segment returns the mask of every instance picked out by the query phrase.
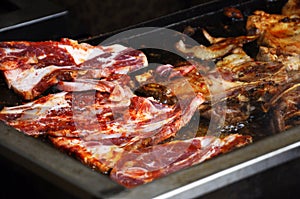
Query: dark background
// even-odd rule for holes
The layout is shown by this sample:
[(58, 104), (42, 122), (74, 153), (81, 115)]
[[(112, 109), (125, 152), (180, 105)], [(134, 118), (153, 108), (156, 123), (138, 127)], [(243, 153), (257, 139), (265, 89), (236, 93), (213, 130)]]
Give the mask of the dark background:
[[(153, 0), (149, 1), (133, 0), (120, 1), (100, 0), (12, 0), (0, 0), (0, 40), (42, 40), (57, 39), (64, 37), (74, 39), (78, 39), (101, 34), (121, 29), (133, 25), (150, 20), (200, 4), (210, 0)], [(37, 23), (20, 27), (7, 31), (1, 31), (1, 28), (15, 25), (53, 15), (63, 11), (68, 11), (66, 15), (43, 20)]]
[(85, 29), (85, 33), (92, 35), (95, 35), (123, 28), (132, 25), (159, 17), (180, 10), (185, 9), (203, 2), (209, 1), (207, 0), (152, 0), (148, 1), (134, 0), (119, 1), (103, 0), (53, 0), (51, 1), (66, 8), (70, 11), (71, 19), (71, 24), (74, 28), (78, 28), (78, 26), (81, 26)]

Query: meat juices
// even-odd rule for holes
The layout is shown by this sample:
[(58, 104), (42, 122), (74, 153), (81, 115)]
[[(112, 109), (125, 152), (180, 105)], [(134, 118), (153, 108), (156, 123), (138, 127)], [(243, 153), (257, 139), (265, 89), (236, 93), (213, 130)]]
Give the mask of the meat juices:
[(17, 42), (0, 42), (0, 70), (2, 70), (8, 86), (12, 88), (26, 100), (32, 100), (40, 95), (46, 90), (60, 81), (73, 81), (83, 75), (86, 78), (99, 78), (106, 77), (113, 74), (126, 74), (141, 68), (147, 66), (147, 59), (143, 53), (139, 51), (119, 45), (114, 45), (105, 47), (99, 46), (95, 47), (85, 43), (79, 44), (75, 40), (63, 39), (59, 42), (54, 41), (38, 42), (29, 42), (23, 41)]

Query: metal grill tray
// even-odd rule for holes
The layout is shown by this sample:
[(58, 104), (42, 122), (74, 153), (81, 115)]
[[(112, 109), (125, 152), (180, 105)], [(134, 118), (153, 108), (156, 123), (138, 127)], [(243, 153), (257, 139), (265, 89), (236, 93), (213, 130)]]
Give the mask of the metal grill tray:
[[(186, 198), (199, 197), (250, 176), (300, 157), (300, 128), (299, 126), (282, 133), (267, 136), (247, 146), (207, 161), (198, 165), (185, 169), (149, 183), (132, 189), (127, 189), (110, 180), (108, 176), (102, 174), (94, 171), (73, 158), (66, 155), (45, 142), (38, 139), (27, 136), (0, 122), (0, 157), (7, 159), (24, 169), (24, 171), (29, 171), (44, 179), (67, 192), (79, 198)], [(263, 1), (259, 0), (243, 1), (236, 1), (217, 0), (204, 4), (147, 22), (140, 24), (134, 27), (155, 26), (165, 27), (181, 31), (183, 27), (201, 21), (206, 21), (207, 25), (214, 24), (212, 29), (220, 27), (215, 23), (220, 23), (216, 19), (222, 15), (222, 7), (235, 6), (241, 10), (245, 9), (249, 14), (255, 10), (260, 9), (272, 12), (279, 12), (279, 8), (283, 5), (284, 1)], [(5, 97), (1, 96), (2, 105), (7, 105), (15, 103), (20, 100), (9, 91), (5, 91)], [(118, 31), (90, 38), (84, 39), (82, 41), (96, 45), (106, 38), (118, 32)], [(216, 20), (206, 20), (214, 18)], [(2, 83), (3, 90), (5, 85)]]

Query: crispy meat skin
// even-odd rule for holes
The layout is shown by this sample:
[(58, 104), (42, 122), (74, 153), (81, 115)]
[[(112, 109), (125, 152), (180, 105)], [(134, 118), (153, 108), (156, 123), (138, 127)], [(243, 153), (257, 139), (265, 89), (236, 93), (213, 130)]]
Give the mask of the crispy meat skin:
[(203, 45), (194, 46), (190, 48), (189, 48), (180, 40), (176, 45), (177, 50), (185, 54), (187, 54), (200, 59), (205, 60), (215, 59), (223, 56), (229, 53), (233, 50), (238, 47), (240, 47), (244, 44), (255, 40), (257, 37), (256, 35), (242, 36), (230, 38), (214, 38), (210, 36), (207, 32), (203, 32), (207, 38), (212, 44), (212, 45), (207, 47)]
[(282, 14), (285, 15), (289, 16), (294, 15), (296, 15), (300, 16), (300, 1), (298, 0), (290, 0), (283, 6), (282, 10)]
[(61, 150), (65, 151), (74, 156), (87, 165), (95, 169), (105, 173), (110, 173), (111, 178), (122, 185), (128, 188), (132, 188), (145, 183), (150, 182), (156, 179), (190, 166), (197, 164), (221, 154), (243, 146), (252, 142), (251, 137), (237, 134), (233, 134), (223, 138), (219, 138), (211, 136), (198, 137), (187, 140), (178, 140), (147, 147), (140, 149), (126, 150), (122, 147), (116, 145), (111, 142), (106, 142), (102, 140), (97, 140), (89, 141), (79, 138), (55, 137), (49, 137), (53, 144)]
[(282, 10), (282, 15), (278, 14), (269, 14), (262, 11), (257, 11), (247, 19), (247, 28), (250, 33), (254, 33), (259, 36), (258, 44), (260, 45), (259, 52), (256, 58), (261, 61), (275, 63), (280, 63), (284, 66), (274, 75), (274, 79), (286, 76), (286, 84), (279, 87), (275, 94), (270, 98), (268, 103), (264, 105), (264, 108), (270, 110), (270, 115), (273, 115), (273, 119), (275, 124), (275, 128), (279, 133), (299, 124), (300, 113), (299, 112), (299, 92), (300, 72), (299, 74), (300, 66), (300, 23), (299, 10), (300, 0), (289, 0)]
[(281, 52), (287, 54), (292, 54), (294, 53), (300, 55), (300, 16), (288, 16), (276, 14), (270, 14), (263, 11), (255, 11), (253, 15), (249, 16), (247, 21), (247, 25), (246, 27), (249, 32), (259, 36), (258, 44), (269, 47), (276, 48), (278, 52)]
[[(286, 89), (286, 85), (294, 81), (299, 78), (299, 73), (295, 72), (287, 72), (291, 66), (277, 61), (272, 62), (262, 61), (257, 61), (247, 55), (242, 49), (238, 48), (228, 55), (216, 63), (216, 66), (205, 71), (202, 70), (203, 66), (196, 65), (182, 66), (174, 68), (164, 66), (153, 71), (151, 78), (155, 77), (157, 83), (160, 84), (160, 78), (163, 76), (162, 80), (166, 82), (163, 87), (153, 84), (143, 85), (143, 81), (140, 81), (142, 85), (137, 91), (146, 96), (150, 94), (155, 96), (156, 99), (161, 101), (172, 102), (177, 100), (174, 91), (178, 94), (187, 92), (184, 87), (181, 79), (184, 78), (186, 82), (192, 88), (195, 93), (200, 93), (205, 97), (205, 102), (199, 106), (201, 116), (210, 119), (214, 115), (218, 118), (225, 114), (225, 125), (231, 125), (248, 120), (251, 115), (259, 115), (268, 111), (270, 107), (269, 104), (270, 99), (278, 93)], [(146, 72), (144, 78), (142, 78), (143, 74), (137, 77), (137, 81), (146, 79), (148, 75)], [(169, 80), (172, 80), (169, 84)]]
[(276, 128), (280, 132), (284, 131), (290, 128), (300, 124), (300, 82), (297, 83), (292, 86), (291, 86), (282, 92), (278, 93), (278, 95), (274, 97), (273, 98), (270, 103), (272, 108), (271, 109), (270, 114), (276, 116), (273, 119)]
[(77, 78), (98, 78), (107, 77), (114, 74), (125, 74), (136, 70), (147, 65), (147, 60), (145, 56), (142, 52), (119, 45), (105, 46), (93, 46), (83, 43), (79, 44), (75, 40), (63, 39), (59, 42), (54, 41), (38, 42), (28, 42), (24, 41), (16, 42), (0, 42), (0, 70), (3, 70), (4, 76), (9, 87), (13, 88), (15, 92), (19, 94), (26, 100), (32, 100), (41, 94), (50, 87), (56, 84), (60, 81), (73, 81)]

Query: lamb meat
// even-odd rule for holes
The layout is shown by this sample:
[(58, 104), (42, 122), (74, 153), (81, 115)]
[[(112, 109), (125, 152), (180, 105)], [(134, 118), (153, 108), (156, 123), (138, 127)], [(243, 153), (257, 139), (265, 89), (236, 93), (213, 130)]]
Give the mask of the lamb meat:
[(74, 81), (75, 78), (98, 78), (107, 77), (113, 74), (125, 74), (136, 70), (147, 65), (147, 61), (146, 57), (142, 52), (119, 45), (105, 46), (93, 46), (83, 43), (79, 44), (75, 40), (63, 39), (59, 42), (55, 41), (35, 42), (20, 41), (10, 42), (0, 42), (0, 70), (2, 70), (8, 86), (27, 100), (32, 100), (41, 94), (50, 87), (54, 85), (59, 81)]
[(233, 50), (237, 48), (242, 46), (243, 44), (248, 43), (257, 39), (256, 35), (243, 36), (226, 38), (214, 38), (209, 35), (205, 30), (204, 34), (209, 41), (213, 44), (207, 47), (203, 45), (194, 46), (189, 48), (186, 44), (185, 45), (181, 39), (176, 45), (177, 50), (178, 50), (183, 53), (203, 60), (209, 60), (219, 58), (224, 56), (228, 54)]
[(281, 92), (270, 101), (270, 106), (272, 107), (270, 113), (271, 117), (275, 124), (275, 126), (278, 132), (282, 132), (292, 127), (296, 126), (300, 124), (300, 83), (298, 82), (299, 83), (289, 86), (285, 91)]
[(197, 137), (187, 140), (174, 141), (163, 144), (132, 151), (124, 152), (110, 173), (111, 178), (120, 184), (128, 188), (132, 188), (142, 184), (150, 182), (156, 179), (177, 171), (191, 166), (212, 158), (216, 156), (247, 144), (251, 143), (251, 137), (237, 134), (233, 134), (223, 138), (219, 138), (211, 136)]
[(151, 99), (135, 96), (127, 86), (123, 88), (116, 83), (110, 94), (104, 93), (97, 91), (78, 92), (72, 93), (64, 92), (48, 95), (32, 102), (23, 105), (12, 107), (5, 107), (0, 113), (0, 119), (22, 132), (28, 135), (36, 136), (41, 135), (76, 137), (84, 137), (85, 140), (103, 140), (103, 139), (119, 141), (121, 146), (135, 145), (136, 147), (156, 144), (174, 136), (178, 130), (187, 124), (196, 111), (198, 106), (204, 101), (200, 94), (180, 104), (178, 103), (172, 106), (162, 104)]
[(300, 55), (300, 30), (299, 25), (300, 21), (300, 17), (295, 15), (291, 16), (287, 16), (279, 14), (270, 14), (263, 11), (255, 11), (254, 14), (249, 16), (247, 21), (247, 25), (246, 27), (249, 33), (255, 35), (259, 36), (258, 44), (264, 46), (275, 48), (279, 53), (290, 54), (295, 54)]

